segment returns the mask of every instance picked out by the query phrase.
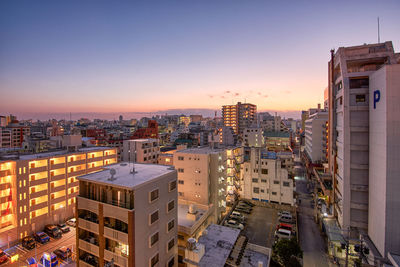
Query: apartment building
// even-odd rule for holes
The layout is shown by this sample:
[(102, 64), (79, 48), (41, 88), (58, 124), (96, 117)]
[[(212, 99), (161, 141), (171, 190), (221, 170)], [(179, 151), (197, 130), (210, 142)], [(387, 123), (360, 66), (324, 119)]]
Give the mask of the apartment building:
[(327, 132), (328, 120), (328, 112), (324, 110), (319, 109), (317, 112), (309, 116), (309, 119), (305, 121), (305, 151), (309, 159), (313, 163), (319, 163), (327, 161), (327, 152), (328, 154), (327, 145), (327, 138), (328, 130)]
[(206, 206), (213, 205), (214, 222), (219, 222), (222, 218), (222, 214), (226, 209), (226, 198), (227, 192), (226, 175), (227, 161), (225, 149), (214, 149), (207, 147), (202, 147), (200, 148), (195, 148), (180, 150), (174, 153), (174, 158), (173, 160), (175, 168), (178, 172), (178, 195), (179, 199), (188, 201)]
[(369, 194), (368, 235), (376, 248), (383, 257), (387, 258), (389, 253), (400, 255), (400, 203), (398, 195), (400, 191), (400, 152), (400, 145), (399, 141), (400, 135), (400, 64), (394, 65), (387, 65), (378, 70), (371, 75), (369, 81)]
[(247, 147), (264, 147), (265, 145), (264, 139), (263, 132), (262, 128), (252, 127), (248, 128), (245, 128), (243, 134), (243, 145)]
[(396, 59), (391, 41), (383, 43), (348, 47), (340, 47), (336, 52), (332, 51), (332, 58), (329, 65), (329, 123), (329, 166), (334, 182), (334, 211), (340, 226), (344, 229), (350, 229), (351, 233), (362, 232), (367, 232), (368, 226), (369, 182), (369, 132), (369, 115), (370, 111), (369, 76), (385, 65), (396, 64)]
[(159, 139), (136, 139), (132, 140), (123, 140), (123, 161), (129, 162), (148, 163), (152, 163), (156, 164), (158, 161), (158, 157), (160, 153), (159, 143)]
[(17, 147), (21, 147), (22, 143), (24, 140), (24, 136), (29, 136), (30, 134), (30, 127), (28, 126), (19, 125), (18, 123), (12, 123), (7, 126), (7, 127), (11, 132), (11, 147), (15, 148)]
[(78, 193), (78, 185), (77, 176), (84, 174), (98, 171), (102, 166), (117, 163), (116, 150), (104, 147), (95, 147), (91, 148), (82, 148), (72, 152), (64, 150), (52, 152), (10, 157), (6, 160), (0, 161), (0, 207), (1, 211), (0, 236), (0, 246), (9, 243), (13, 243), (26, 236), (43, 229), (46, 224), (58, 223), (74, 216), (75, 208), (75, 199)]
[(137, 266), (145, 267), (164, 266), (172, 267), (177, 265), (177, 172), (170, 166), (147, 164), (134, 164), (134, 170), (131, 164), (121, 163), (108, 166), (101, 171), (78, 177), (79, 185), (79, 194), (76, 205), (77, 209), (77, 265), (83, 267), (93, 266), (87, 262), (89, 258), (95, 259), (97, 265), (101, 267), (113, 261), (114, 266), (128, 267)]
[(6, 128), (0, 127), (0, 148), (11, 148), (11, 144), (12, 144), (11, 138), (12, 134), (11, 135), (11, 130)]
[(244, 198), (268, 202), (283, 204), (294, 205), (294, 181), (289, 173), (287, 166), (286, 167), (287, 156), (283, 154), (283, 160), (278, 153), (272, 152), (259, 148), (251, 148), (249, 160), (243, 163), (243, 178), (242, 185), (243, 189), (242, 196)]
[(232, 127), (236, 135), (237, 134), (242, 134), (244, 128), (251, 126), (252, 124), (256, 122), (256, 118), (257, 109), (256, 105), (248, 103), (243, 103), (239, 102), (235, 105), (224, 105), (222, 108), (222, 113), (224, 126)]

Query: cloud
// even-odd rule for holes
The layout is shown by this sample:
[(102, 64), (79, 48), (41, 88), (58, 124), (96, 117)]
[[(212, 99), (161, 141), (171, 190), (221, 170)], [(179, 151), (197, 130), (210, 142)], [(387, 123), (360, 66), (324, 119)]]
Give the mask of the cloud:
[(224, 92), (224, 93), (228, 94), (232, 92), (228, 90)]
[(292, 92), (290, 90), (286, 90), (285, 92), (284, 90), (284, 93), (289, 94)]
[(239, 96), (240, 94), (239, 93), (235, 93), (234, 96)]
[(263, 94), (260, 92), (256, 93), (260, 96)]
[(211, 95), (207, 95), (210, 97), (208, 98), (213, 98), (215, 96)]
[(225, 96), (221, 95), (220, 98), (225, 99)]
[(262, 96), (265, 98), (266, 98), (269, 96), (267, 95)]

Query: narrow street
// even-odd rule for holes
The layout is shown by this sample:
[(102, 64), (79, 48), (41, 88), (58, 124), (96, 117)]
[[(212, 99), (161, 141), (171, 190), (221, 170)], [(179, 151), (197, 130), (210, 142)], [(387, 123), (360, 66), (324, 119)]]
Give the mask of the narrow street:
[(303, 251), (303, 266), (308, 267), (336, 266), (332, 263), (331, 263), (325, 252), (326, 250), (326, 246), (323, 238), (320, 232), (316, 223), (314, 222), (313, 215), (312, 196), (310, 191), (307, 188), (307, 181), (302, 174), (301, 176), (296, 176), (296, 190), (298, 194), (298, 197), (301, 202), (299, 206), (299, 210), (298, 223), (300, 244)]

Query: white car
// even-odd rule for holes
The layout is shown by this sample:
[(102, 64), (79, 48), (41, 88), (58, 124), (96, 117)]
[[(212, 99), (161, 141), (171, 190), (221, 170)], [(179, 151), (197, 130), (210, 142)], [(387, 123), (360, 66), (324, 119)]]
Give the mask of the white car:
[(229, 227), (238, 229), (243, 230), (244, 228), (243, 224), (238, 223), (234, 220), (227, 220), (229, 221), (225, 221), (224, 224), (224, 225)]
[(76, 227), (76, 218), (72, 218), (70, 219), (65, 223), (68, 225), (74, 227)]
[(279, 214), (277, 215), (281, 216), (285, 215), (290, 216), (292, 216), (290, 212), (288, 211), (282, 211), (277, 213)]
[(275, 238), (280, 239), (290, 239), (292, 234), (290, 230), (288, 230), (280, 228), (281, 229), (276, 230), (275, 233)]

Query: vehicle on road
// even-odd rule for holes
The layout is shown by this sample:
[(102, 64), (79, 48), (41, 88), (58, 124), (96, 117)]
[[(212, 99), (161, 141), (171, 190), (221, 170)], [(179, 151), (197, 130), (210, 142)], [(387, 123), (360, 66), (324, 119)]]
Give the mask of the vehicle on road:
[(41, 242), (39, 243), (43, 244), (50, 241), (50, 240), (49, 236), (46, 233), (42, 232), (36, 232), (38, 233), (34, 233), (34, 237), (36, 241)]
[(27, 249), (30, 250), (36, 247), (36, 243), (34, 239), (30, 236), (27, 236), (22, 239), (22, 246)]
[(234, 220), (226, 220), (224, 223), (224, 225), (229, 227), (238, 229), (243, 230), (244, 228), (243, 224), (241, 224), (239, 223)]
[(8, 261), (8, 257), (0, 248), (0, 264), (6, 263)]
[(281, 215), (279, 218), (279, 222), (290, 223), (294, 222), (293, 221), (293, 217), (290, 215)]
[(54, 225), (46, 225), (44, 231), (46, 233), (50, 236), (54, 238), (61, 238), (62, 234), (61, 230), (56, 226)]
[(45, 267), (54, 267), (58, 266), (58, 260), (57, 256), (53, 253), (44, 253), (42, 257), (41, 258), (40, 263)]
[(58, 224), (57, 227), (63, 232), (61, 233), (66, 233), (70, 231), (70, 227), (65, 224), (66, 223), (60, 223), (62, 224)]
[(31, 257), (27, 259), (26, 262), (28, 267), (38, 267), (38, 264), (35, 258), (33, 257)]
[(279, 229), (277, 230), (276, 230), (274, 235), (276, 240), (277, 241), (281, 239), (290, 239), (292, 235), (291, 232), (291, 231), (284, 229)]
[(250, 214), (251, 212), (251, 210), (246, 208), (238, 207), (237, 208), (236, 206), (235, 211), (240, 212), (247, 213), (245, 214)]
[(251, 201), (245, 200), (240, 200), (239, 203), (244, 203), (252, 207), (256, 206), (255, 205), (255, 203), (254, 205)]
[(64, 260), (71, 257), (72, 255), (72, 253), (70, 249), (64, 246), (61, 247), (53, 251), (53, 253), (59, 257), (60, 259)]
[(76, 218), (72, 218), (68, 220), (67, 220), (66, 224), (73, 227), (76, 227)]

